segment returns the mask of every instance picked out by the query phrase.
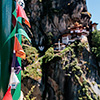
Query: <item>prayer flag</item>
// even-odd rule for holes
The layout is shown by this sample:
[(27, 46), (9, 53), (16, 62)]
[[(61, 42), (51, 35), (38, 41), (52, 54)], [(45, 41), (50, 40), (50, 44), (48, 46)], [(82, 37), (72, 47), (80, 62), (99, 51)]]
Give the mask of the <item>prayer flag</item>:
[(11, 89), (16, 89), (17, 85), (20, 83), (15, 73), (14, 67), (13, 69), (12, 67), (11, 72), (9, 84), (10, 87), (11, 85)]
[(20, 34), (24, 36), (31, 42), (30, 38), (29, 37), (24, 29), (23, 25), (19, 22), (18, 25), (18, 33), (15, 35), (19, 35)]
[(13, 30), (4, 43), (3, 47), (7, 42), (9, 41), (7, 40), (9, 40), (15, 35), (16, 27), (16, 25)]
[(16, 19), (14, 15), (12, 15), (12, 23), (15, 28), (16, 25)]
[(22, 47), (19, 42), (16, 36), (15, 37), (14, 48), (14, 52), (18, 58), (19, 57), (20, 57), (24, 59), (26, 58), (26, 55), (22, 48)]
[(15, 35), (19, 35), (20, 34), (26, 37), (29, 41), (30, 43), (31, 41), (29, 37), (26, 32), (22, 29), (21, 28), (17, 31), (19, 32)]
[(25, 8), (25, 4), (23, 0), (19, 0), (17, 1), (20, 6), (22, 6), (23, 10)]
[(10, 86), (7, 91), (3, 99), (1, 100), (14, 100), (12, 99), (11, 90), (11, 86)]
[(21, 68), (17, 59), (16, 60), (15, 67), (14, 67), (16, 75), (17, 73), (18, 75), (21, 70)]
[(13, 14), (15, 18), (17, 17), (16, 10), (17, 9), (15, 9), (12, 14)]
[(19, 74), (19, 73), (21, 69), (20, 65), (18, 61), (15, 53), (13, 53), (13, 56), (11, 68), (14, 68), (15, 72), (15, 74)]
[(31, 25), (30, 24), (26, 19), (24, 23), (29, 26), (30, 29), (31, 27)]
[(23, 8), (17, 3), (17, 17), (21, 17), (25, 19), (25, 24), (26, 24), (30, 27), (31, 27), (29, 21)]

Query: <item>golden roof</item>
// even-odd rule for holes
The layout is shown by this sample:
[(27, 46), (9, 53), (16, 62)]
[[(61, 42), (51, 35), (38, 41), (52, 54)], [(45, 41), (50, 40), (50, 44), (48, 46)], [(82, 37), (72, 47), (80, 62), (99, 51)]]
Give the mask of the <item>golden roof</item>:
[(91, 19), (91, 14), (88, 12), (81, 12), (81, 14), (88, 15)]
[(71, 29), (82, 28), (83, 28), (82, 24), (80, 24), (77, 22), (76, 21), (74, 25), (69, 28)]
[(65, 37), (72, 34), (70, 33), (66, 33), (68, 34), (63, 34), (62, 37)]

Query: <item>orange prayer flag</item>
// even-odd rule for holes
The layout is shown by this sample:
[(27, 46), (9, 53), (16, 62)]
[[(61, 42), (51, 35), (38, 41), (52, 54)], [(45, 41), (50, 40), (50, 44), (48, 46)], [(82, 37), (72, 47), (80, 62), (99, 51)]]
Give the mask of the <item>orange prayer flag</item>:
[(26, 58), (26, 55), (22, 48), (22, 47), (19, 42), (16, 36), (15, 36), (14, 49), (14, 53), (16, 53), (16, 56), (19, 57), (20, 57), (24, 59)]
[(31, 29), (31, 27), (30, 23), (26, 20), (23, 22), (30, 27)]
[(10, 86), (7, 91), (3, 99), (1, 100), (14, 100), (12, 99), (11, 90), (11, 86)]
[(29, 21), (23, 8), (17, 3), (17, 17), (21, 17), (25, 19), (25, 24), (26, 24), (31, 28)]

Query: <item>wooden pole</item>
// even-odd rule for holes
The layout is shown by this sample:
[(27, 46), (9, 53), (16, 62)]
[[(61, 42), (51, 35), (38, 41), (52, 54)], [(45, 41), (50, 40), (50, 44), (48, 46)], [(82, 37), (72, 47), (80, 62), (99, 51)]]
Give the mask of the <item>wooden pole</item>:
[(11, 32), (12, 15), (12, 0), (0, 0), (0, 100), (2, 99), (7, 90), (9, 81), (10, 71), (10, 69), (11, 65), (10, 67), (11, 62), (10, 64), (11, 56), (11, 50), (12, 52), (11, 45), (11, 40), (9, 40), (4, 46), (4, 43), (10, 34)]

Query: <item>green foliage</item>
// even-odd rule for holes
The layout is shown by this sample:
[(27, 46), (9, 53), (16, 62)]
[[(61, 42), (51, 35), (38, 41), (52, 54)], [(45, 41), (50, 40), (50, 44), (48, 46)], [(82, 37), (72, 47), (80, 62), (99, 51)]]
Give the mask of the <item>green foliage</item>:
[(98, 59), (99, 62), (100, 60), (100, 31), (95, 30), (92, 34), (93, 35), (92, 38), (92, 43), (93, 47), (92, 48), (92, 52), (95, 54)]
[[(64, 58), (66, 54), (67, 57), (66, 52), (66, 51), (69, 52), (71, 51), (71, 54), (70, 59), (74, 59), (69, 63), (67, 63), (64, 67), (64, 71), (66, 69), (68, 73), (66, 75), (72, 78), (73, 77), (74, 82), (75, 80), (75, 84), (77, 84), (80, 88), (81, 89), (77, 91), (78, 95), (78, 100), (84, 100), (82, 99), (87, 100), (98, 100), (96, 98), (98, 97), (95, 96), (91, 97), (91, 93), (89, 92), (91, 88), (92, 91), (92, 88), (87, 84), (89, 84), (88, 81), (84, 75), (83, 71), (79, 65), (78, 67), (78, 61), (76, 57), (75, 59), (76, 56), (74, 52), (73, 47), (76, 45), (72, 45), (72, 48), (71, 46), (66, 48), (67, 49), (60, 52), (65, 55), (63, 56)], [(83, 49), (85, 46), (85, 44), (79, 43), (78, 45), (79, 49)], [(88, 63), (86, 62), (85, 62), (84, 65)], [(93, 91), (92, 94), (95, 94)]]
[(82, 85), (82, 84), (78, 76), (75, 74), (75, 77), (80, 85), (81, 87)]
[(83, 98), (81, 97), (77, 98), (80, 100), (83, 100)]
[(25, 98), (24, 96), (24, 100), (32, 100), (36, 100), (36, 97), (32, 97), (34, 98), (30, 99), (30, 96), (34, 90), (35, 86), (32, 86), (31, 90), (30, 90), (26, 96)]
[(47, 32), (48, 40), (48, 45), (52, 45), (52, 41), (53, 35), (50, 31), (48, 34)]
[(23, 50), (25, 51), (27, 62), (28, 64), (32, 64), (35, 60), (37, 57), (38, 59), (38, 52), (36, 48), (25, 44), (22, 44)]
[(77, 66), (74, 67), (78, 70), (82, 69), (80, 67), (80, 66), (75, 65)]
[[(38, 50), (34, 47), (31, 46), (31, 45), (26, 38), (23, 37), (22, 40), (22, 44), (23, 42), (22, 46), (24, 51), (25, 51), (26, 55), (26, 59), (24, 60), (22, 60), (22, 67), (24, 67), (21, 74), (22, 74), (22, 77), (21, 77), (23, 81), (23, 78), (27, 76), (31, 78), (32, 79), (37, 80), (41, 79), (42, 75), (42, 71), (41, 66), (43, 57), (39, 57), (39, 55)], [(36, 97), (31, 98), (31, 95), (35, 93), (32, 92), (36, 92), (34, 90), (35, 86), (32, 86), (30, 91), (28, 93), (24, 98), (24, 100), (36, 100)]]
[(73, 50), (69, 47), (67, 47), (63, 50), (59, 52), (62, 54), (64, 53), (65, 54), (67, 52)]
[(75, 58), (73, 62), (70, 63), (71, 66), (76, 66), (76, 65), (78, 62), (76, 58)]
[(42, 0), (38, 0), (41, 2), (42, 2)]
[(72, 72), (76, 72), (76, 70), (73, 66), (72, 71)]
[(49, 38), (52, 38), (53, 36), (54, 35), (50, 32), (47, 34)]
[[(42, 60), (41, 56), (38, 60), (39, 53), (38, 55), (38, 50), (34, 47), (30, 46), (26, 44), (23, 44), (22, 46), (26, 54), (26, 60), (24, 60), (22, 61), (22, 65), (24, 65), (25, 66), (23, 71), (22, 72), (22, 78), (28, 76), (34, 79), (38, 79), (41, 78), (42, 74), (42, 71), (40, 65), (42, 64)], [(26, 64), (26, 65), (23, 64), (27, 63)]]
[(54, 50), (51, 46), (45, 53), (44, 59), (45, 57), (45, 63), (46, 63), (52, 60), (54, 56)]
[(78, 46), (79, 48), (83, 48), (84, 46), (85, 45), (81, 42), (79, 42)]
[[(100, 45), (100, 31), (95, 30), (95, 31), (92, 32), (93, 37), (92, 38), (93, 45), (97, 46)], [(96, 43), (96, 44), (95, 45), (95, 43)]]

